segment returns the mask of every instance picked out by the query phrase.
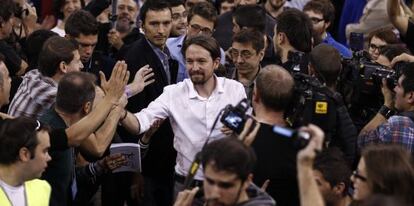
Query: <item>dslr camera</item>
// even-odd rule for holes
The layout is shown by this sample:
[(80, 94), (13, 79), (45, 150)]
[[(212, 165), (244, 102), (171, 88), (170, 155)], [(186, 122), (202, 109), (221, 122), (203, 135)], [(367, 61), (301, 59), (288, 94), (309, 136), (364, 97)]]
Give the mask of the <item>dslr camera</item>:
[(246, 113), (249, 108), (250, 107), (248, 102), (247, 99), (242, 99), (236, 106), (228, 105), (224, 108), (223, 114), (220, 120), (224, 125), (232, 130), (238, 134), (240, 134), (242, 131), (244, 127), (247, 117)]
[(289, 128), (277, 126), (273, 126), (273, 132), (278, 135), (287, 138), (292, 139), (294, 149), (300, 150), (304, 148), (308, 145), (311, 138), (311, 136), (309, 133), (291, 129)]

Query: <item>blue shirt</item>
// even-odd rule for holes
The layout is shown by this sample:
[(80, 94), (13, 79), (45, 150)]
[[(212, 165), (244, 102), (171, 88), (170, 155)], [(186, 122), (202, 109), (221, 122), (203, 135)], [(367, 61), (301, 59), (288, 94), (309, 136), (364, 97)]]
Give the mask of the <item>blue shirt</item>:
[(147, 39), (147, 41), (153, 50), (154, 51), (161, 62), (163, 66), (163, 68), (166, 74), (167, 78), (169, 84), (171, 84), (171, 78), (169, 66), (169, 61), (168, 61), (170, 57), (169, 51), (168, 47), (164, 48), (164, 51), (155, 46)]
[(346, 47), (338, 42), (334, 39), (333, 38), (330, 33), (327, 32), (327, 35), (325, 39), (323, 39), (323, 43), (325, 43), (332, 46), (337, 49), (339, 53), (340, 53), (342, 57), (347, 58), (352, 58), (352, 52)]
[[(178, 37), (172, 38), (168, 38), (166, 43), (168, 48), (170, 52), (171, 58), (177, 61), (178, 61), (179, 65), (177, 76), (177, 83), (182, 81), (187, 78), (188, 78), (188, 74), (187, 71), (184, 57), (181, 51), (183, 44), (184, 40), (186, 39), (186, 35), (183, 35)], [(225, 63), (225, 55), (224, 51), (220, 48), (221, 55), (220, 63), (224, 65)]]

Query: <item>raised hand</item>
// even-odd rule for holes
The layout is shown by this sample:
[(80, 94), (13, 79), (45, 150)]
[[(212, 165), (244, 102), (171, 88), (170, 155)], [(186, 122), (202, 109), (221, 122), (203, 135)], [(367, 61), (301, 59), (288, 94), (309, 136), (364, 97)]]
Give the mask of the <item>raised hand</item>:
[(144, 65), (146, 66), (141, 67), (135, 75), (133, 82), (127, 86), (128, 93), (128, 97), (134, 96), (144, 90), (144, 89), (147, 85), (151, 84), (156, 81), (152, 78), (154, 75), (152, 68), (149, 67), (149, 65)]
[(116, 103), (125, 92), (125, 87), (128, 81), (129, 77), (129, 71), (127, 71), (127, 66), (124, 61), (118, 61), (115, 65), (112, 72), (110, 79), (107, 81), (104, 74), (100, 71), (101, 85), (101, 86), (105, 92), (107, 97), (108, 97)]

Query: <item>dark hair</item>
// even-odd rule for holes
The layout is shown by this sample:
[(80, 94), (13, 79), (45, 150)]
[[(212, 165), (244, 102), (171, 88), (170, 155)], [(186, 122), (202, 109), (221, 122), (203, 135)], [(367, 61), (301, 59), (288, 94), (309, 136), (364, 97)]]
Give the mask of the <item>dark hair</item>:
[(96, 19), (92, 14), (87, 11), (82, 10), (78, 10), (78, 11), (73, 12), (68, 18), (65, 24), (65, 32), (72, 37), (76, 38), (80, 36), (81, 34), (84, 35), (98, 35), (98, 25), (99, 25)]
[(239, 32), (233, 35), (233, 43), (235, 42), (243, 44), (247, 44), (250, 43), (255, 51), (258, 53), (264, 49), (264, 40), (263, 33), (260, 32), (256, 30), (248, 29), (244, 28)]
[(184, 3), (184, 1), (182, 0), (169, 0), (169, 3), (170, 7), (177, 7), (183, 5), (181, 6), (185, 6)]
[(187, 19), (188, 22), (190, 22), (192, 18), (196, 15), (197, 15), (205, 19), (214, 23), (214, 27), (216, 26), (218, 15), (217, 11), (213, 4), (211, 2), (205, 1), (207, 2), (202, 2), (198, 3), (191, 7)]
[(214, 60), (218, 58), (220, 58), (221, 53), (220, 52), (220, 47), (217, 41), (212, 37), (208, 37), (203, 35), (198, 35), (200, 36), (197, 36), (187, 39), (184, 44), (181, 51), (184, 57), (186, 57), (185, 55), (186, 51), (189, 46), (194, 44), (202, 47), (207, 50), (210, 54), (212, 59)]
[[(64, 6), (65, 6), (66, 2), (66, 0), (53, 0), (53, 11), (55, 15), (58, 19), (63, 19), (64, 17), (64, 15), (62, 11), (61, 11)], [(82, 9), (85, 5), (85, 1), (84, 0), (80, 0), (81, 6)]]
[(49, 38), (44, 44), (42, 49), (39, 55), (39, 61), (38, 63), (41, 74), (46, 76), (51, 77), (55, 75), (59, 69), (59, 64), (63, 61), (68, 64), (73, 60), (74, 56), (73, 51), (77, 50), (77, 46), (71, 41), (63, 37), (58, 36), (54, 36)]
[(31, 158), (34, 158), (35, 149), (38, 144), (37, 131), (49, 131), (48, 127), (36, 120), (30, 118), (24, 117), (18, 117), (14, 119), (10, 119), (0, 120), (0, 164), (9, 165), (14, 163), (19, 160), (19, 150), (24, 147), (28, 149), (31, 154)]
[(89, 102), (93, 102), (95, 95), (95, 87), (94, 83), (96, 79), (92, 74), (84, 72), (71, 72), (63, 76), (63, 77), (59, 82), (56, 98), (56, 107), (64, 112), (71, 114), (75, 114), (81, 110), (85, 103)]
[(326, 181), (333, 187), (341, 183), (343, 183), (345, 186), (342, 196), (346, 196), (349, 189), (351, 185), (350, 177), (352, 173), (351, 169), (347, 164), (347, 162), (344, 157), (344, 155), (337, 147), (333, 147), (325, 150), (317, 156), (315, 160), (313, 169), (319, 171), (323, 176)]
[(296, 49), (302, 52), (310, 52), (312, 47), (312, 34), (313, 26), (308, 16), (302, 12), (296, 9), (286, 9), (278, 16), (276, 28), (277, 28), (277, 33), (283, 32), (288, 39), (290, 44)]
[(211, 166), (216, 170), (220, 171), (224, 171), (234, 173), (243, 181), (247, 179), (248, 175), (252, 173), (256, 160), (256, 156), (252, 148), (245, 145), (240, 141), (236, 139), (231, 137), (227, 137), (219, 140), (214, 141), (208, 144), (202, 151), (202, 164), (205, 171), (207, 164)]
[(1, 1), (0, 12), (0, 24), (7, 22), (14, 14), (15, 9), (16, 11), (16, 6), (13, 0), (3, 0)]
[(336, 83), (342, 67), (341, 60), (341, 56), (337, 50), (337, 49), (325, 43), (322, 43), (313, 48), (309, 56), (310, 63), (313, 67), (316, 73), (317, 78), (328, 86), (334, 86)]
[(146, 15), (149, 10), (156, 11), (161, 11), (167, 9), (171, 12), (170, 6), (169, 2), (162, 0), (146, 0), (142, 6), (139, 13), (139, 17), (143, 25), (145, 23)]
[(414, 169), (411, 154), (400, 145), (370, 145), (363, 150), (361, 158), (363, 158), (366, 166), (367, 178), (367, 183), (373, 194), (379, 194), (390, 195), (400, 199), (401, 200), (410, 205), (414, 205), (414, 196), (411, 191), (414, 187)]
[(395, 57), (400, 55), (404, 53), (410, 54), (410, 52), (407, 48), (400, 44), (389, 44), (380, 49), (380, 54), (384, 56), (390, 61), (392, 61)]
[(233, 14), (233, 17), (235, 21), (240, 28), (246, 27), (255, 29), (263, 33), (265, 33), (266, 23), (266, 13), (263, 7), (259, 5), (243, 5), (236, 8)]
[(26, 44), (26, 53), (31, 70), (32, 69), (36, 68), (38, 64), (39, 54), (41, 51), (44, 44), (49, 38), (54, 36), (58, 36), (58, 34), (52, 31), (48, 30), (40, 29), (42, 30), (37, 30), (32, 33), (27, 37)]
[(393, 31), (392, 28), (380, 28), (372, 32), (368, 35), (370, 37), (368, 38), (369, 44), (374, 36), (380, 39), (384, 41), (388, 44), (396, 44), (400, 42), (397, 36)]
[(401, 84), (401, 85), (404, 90), (404, 94), (406, 94), (409, 92), (410, 92), (414, 91), (414, 63), (412, 62), (405, 65), (402, 70), (402, 75), (404, 75), (404, 78)]
[(293, 78), (289, 72), (282, 67), (277, 65), (267, 65), (266, 67), (262, 68), (258, 75), (256, 79), (256, 88), (257, 94), (261, 100), (264, 106), (275, 111), (285, 111), (291, 102), (293, 94), (294, 84)]
[(334, 23), (335, 15), (335, 8), (331, 2), (332, 1), (326, 0), (311, 0), (304, 6), (303, 11), (313, 11), (316, 13), (321, 13), (323, 17), (324, 20), (331, 23), (332, 24)]

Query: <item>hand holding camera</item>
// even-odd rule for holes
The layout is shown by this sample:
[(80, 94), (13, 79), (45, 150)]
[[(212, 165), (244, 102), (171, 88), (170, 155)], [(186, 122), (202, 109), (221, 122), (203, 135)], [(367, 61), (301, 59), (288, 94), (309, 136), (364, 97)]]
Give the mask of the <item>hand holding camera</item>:
[(311, 124), (308, 126), (300, 128), (300, 132), (308, 133), (310, 135), (309, 142), (306, 147), (298, 152), (297, 159), (297, 164), (303, 166), (308, 166), (313, 167), (313, 162), (316, 156), (316, 154), (322, 150), (325, 134), (318, 126)]

